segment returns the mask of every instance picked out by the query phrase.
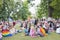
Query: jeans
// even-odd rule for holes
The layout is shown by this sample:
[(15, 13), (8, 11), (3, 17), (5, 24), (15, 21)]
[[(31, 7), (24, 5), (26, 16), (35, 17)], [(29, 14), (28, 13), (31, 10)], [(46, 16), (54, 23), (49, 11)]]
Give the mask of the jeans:
[(0, 40), (2, 40), (2, 38), (0, 38)]

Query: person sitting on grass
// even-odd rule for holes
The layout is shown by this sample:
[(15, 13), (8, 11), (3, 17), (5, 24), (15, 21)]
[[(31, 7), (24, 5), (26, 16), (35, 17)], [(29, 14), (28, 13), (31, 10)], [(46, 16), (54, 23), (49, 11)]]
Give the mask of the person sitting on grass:
[(40, 32), (43, 36), (47, 36), (46, 32), (45, 31), (41, 25), (40, 28)]
[(30, 34), (31, 37), (36, 37), (36, 32), (34, 26), (31, 25)]
[(36, 29), (38, 30), (35, 32), (37, 32), (37, 36), (43, 37), (44, 36), (40, 31), (40, 27)]
[(2, 40), (2, 24), (0, 24), (0, 40)]
[(0, 28), (0, 40), (2, 40), (2, 33)]
[(56, 33), (60, 34), (60, 27), (56, 29)]
[(28, 30), (28, 28), (26, 27), (24, 27), (25, 29), (24, 28), (25, 36), (28, 36), (29, 35)]
[(46, 20), (43, 25), (43, 27), (46, 33), (49, 34), (49, 25)]
[(10, 24), (9, 28), (10, 34), (13, 34), (14, 35), (16, 31), (16, 30), (12, 24)]

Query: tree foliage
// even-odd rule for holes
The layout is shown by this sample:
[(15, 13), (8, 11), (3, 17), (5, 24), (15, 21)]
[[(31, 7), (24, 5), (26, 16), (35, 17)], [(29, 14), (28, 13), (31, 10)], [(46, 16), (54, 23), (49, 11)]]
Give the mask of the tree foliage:
[[(60, 0), (41, 0), (41, 3), (38, 9), (38, 14), (37, 14), (39, 18), (43, 17), (45, 13), (45, 16), (49, 16), (48, 17), (50, 16), (54, 18), (60, 18)], [(43, 15), (42, 16), (42, 14), (43, 14)]]
[(27, 1), (23, 3), (22, 1), (16, 2), (15, 4), (14, 0), (1, 0), (0, 3), (0, 19), (5, 20), (6, 20), (10, 17), (11, 17), (15, 20), (20, 19), (24, 20), (27, 19), (28, 15), (30, 15), (30, 12), (28, 10), (28, 2)]
[(0, 9), (0, 19), (5, 20), (7, 20), (13, 8), (13, 0), (1, 0), (1, 4), (2, 2)]
[(60, 18), (60, 0), (52, 0), (52, 3), (51, 1), (50, 6), (52, 6), (54, 8), (53, 15), (54, 18)]
[(17, 2), (16, 5), (17, 7), (19, 4), (19, 9), (18, 10), (20, 11), (16, 12), (15, 13), (14, 15), (13, 13), (13, 17), (16, 21), (16, 19), (20, 19), (24, 20), (28, 18), (27, 17), (31, 14), (30, 13), (28, 10), (28, 2), (27, 1), (20, 3), (21, 2)]
[(48, 1), (46, 0), (41, 0), (41, 3), (38, 7), (37, 15), (39, 19), (40, 18), (41, 18), (45, 16), (47, 17), (48, 15)]

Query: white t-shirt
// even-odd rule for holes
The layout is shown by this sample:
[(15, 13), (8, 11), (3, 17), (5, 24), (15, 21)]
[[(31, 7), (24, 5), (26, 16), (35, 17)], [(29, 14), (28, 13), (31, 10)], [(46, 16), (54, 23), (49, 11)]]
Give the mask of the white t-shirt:
[(13, 34), (14, 34), (16, 30), (14, 29), (16, 28), (12, 28), (11, 30), (10, 28), (10, 33)]
[(57, 28), (56, 33), (60, 33), (60, 28)]
[(5, 24), (3, 28), (4, 30), (8, 28), (7, 27)]
[(47, 29), (45, 28), (47, 28), (44, 23), (43, 28)]

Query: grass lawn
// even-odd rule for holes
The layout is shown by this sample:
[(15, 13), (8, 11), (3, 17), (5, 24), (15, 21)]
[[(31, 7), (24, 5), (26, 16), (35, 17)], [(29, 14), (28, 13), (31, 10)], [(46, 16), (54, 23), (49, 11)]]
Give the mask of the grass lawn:
[(32, 38), (29, 36), (24, 36), (23, 33), (19, 33), (11, 37), (6, 37), (2, 39), (5, 40), (60, 40), (60, 34), (52, 33), (47, 36), (43, 37), (40, 37)]
[[(31, 38), (30, 36), (24, 36), (24, 33), (18, 33), (17, 34), (11, 37), (3, 37), (3, 40), (60, 40), (60, 34), (52, 33), (47, 36), (44, 37), (36, 37), (36, 38)], [(18, 25), (17, 25), (18, 26)], [(18, 28), (19, 28), (19, 27)]]

